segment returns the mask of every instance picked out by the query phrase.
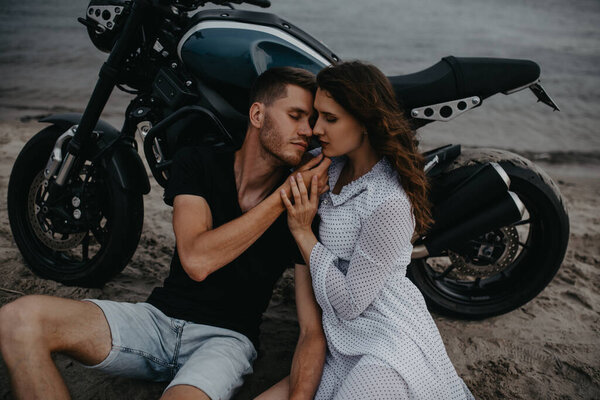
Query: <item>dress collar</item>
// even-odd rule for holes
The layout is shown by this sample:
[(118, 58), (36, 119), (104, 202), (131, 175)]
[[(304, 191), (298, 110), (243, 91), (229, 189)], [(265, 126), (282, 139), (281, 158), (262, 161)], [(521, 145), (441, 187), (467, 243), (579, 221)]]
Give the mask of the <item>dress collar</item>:
[(335, 194), (331, 191), (335, 186), (338, 180), (344, 166), (347, 161), (347, 157), (342, 156), (340, 157), (333, 157), (328, 171), (329, 185), (330, 188), (329, 193), (332, 203), (335, 206), (342, 204), (351, 198), (366, 190), (369, 182), (380, 173), (387, 170), (390, 166), (388, 161), (384, 156), (365, 174), (343, 186), (339, 194)]

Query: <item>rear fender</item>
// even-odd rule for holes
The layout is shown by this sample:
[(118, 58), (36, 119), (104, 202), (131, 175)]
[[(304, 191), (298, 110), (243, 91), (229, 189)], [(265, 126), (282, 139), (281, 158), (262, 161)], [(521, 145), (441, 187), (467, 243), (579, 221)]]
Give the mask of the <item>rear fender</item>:
[(446, 145), (423, 153), (425, 164), (425, 170), (428, 177), (432, 178), (438, 175), (455, 159), (461, 154), (461, 145)]

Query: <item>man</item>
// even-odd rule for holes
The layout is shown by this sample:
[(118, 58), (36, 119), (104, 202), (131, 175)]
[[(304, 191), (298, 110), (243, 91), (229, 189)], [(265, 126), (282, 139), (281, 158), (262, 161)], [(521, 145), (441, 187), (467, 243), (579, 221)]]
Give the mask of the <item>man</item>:
[[(243, 145), (237, 152), (185, 148), (175, 158), (164, 200), (173, 206), (173, 227), (176, 239), (176, 248), (168, 277), (161, 288), (156, 288), (145, 303), (132, 304), (98, 300), (80, 301), (43, 296), (26, 296), (0, 309), (0, 349), (9, 370), (15, 396), (19, 398), (69, 399), (67, 388), (51, 358), (51, 352), (61, 352), (93, 368), (120, 375), (159, 381), (171, 381), (163, 394), (162, 399), (228, 399), (242, 383), (242, 377), (252, 371), (251, 365), (256, 355), (259, 322), (270, 298), (274, 284), (296, 253), (294, 243), (287, 229), (279, 190), (288, 188), (286, 180), (290, 167), (300, 164), (312, 132), (310, 124), (315, 83), (313, 74), (293, 68), (274, 68), (261, 75), (252, 88), (248, 127)], [(290, 398), (312, 397), (319, 383), (325, 348), (319, 311), (314, 305), (309, 273), (305, 266), (297, 266), (295, 274), (297, 281), (298, 313), (301, 333), (294, 357), (290, 379)], [(329, 160), (314, 158), (298, 169), (307, 183), (316, 173), (320, 188), (325, 192)]]

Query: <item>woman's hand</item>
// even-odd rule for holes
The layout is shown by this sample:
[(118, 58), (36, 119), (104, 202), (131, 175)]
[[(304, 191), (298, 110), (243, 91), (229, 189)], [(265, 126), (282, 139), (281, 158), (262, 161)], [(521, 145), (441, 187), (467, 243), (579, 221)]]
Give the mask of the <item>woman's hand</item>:
[(318, 179), (316, 175), (311, 178), (310, 193), (309, 195), (301, 173), (290, 176), (290, 184), (294, 202), (293, 205), (283, 188), (280, 192), (282, 200), (287, 210), (288, 216), (288, 227), (293, 235), (305, 232), (311, 232), (311, 225), (317, 211), (319, 198), (318, 183)]

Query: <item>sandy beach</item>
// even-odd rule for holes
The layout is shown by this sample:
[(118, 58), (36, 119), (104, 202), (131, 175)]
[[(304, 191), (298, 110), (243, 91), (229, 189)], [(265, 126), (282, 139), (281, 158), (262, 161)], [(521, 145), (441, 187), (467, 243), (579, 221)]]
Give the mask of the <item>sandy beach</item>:
[[(600, 162), (590, 158), (583, 164), (567, 157), (559, 163), (551, 159), (540, 164), (558, 184), (567, 202), (571, 224), (571, 235), (566, 257), (556, 277), (544, 291), (528, 304), (510, 313), (481, 321), (462, 321), (433, 315), (456, 369), (477, 398), (486, 399), (518, 398), (529, 399), (595, 399), (600, 397), (600, 212)], [(162, 202), (162, 189), (152, 180), (152, 191), (145, 199), (145, 213), (144, 228), (138, 249), (128, 267), (102, 289), (70, 287), (36, 277), (25, 265), (13, 241), (9, 226), (5, 201), (8, 181), (13, 162), (25, 142), (44, 125), (32, 121), (24, 122), (9, 120), (0, 124), (0, 306), (26, 294), (44, 294), (75, 299), (98, 298), (125, 301), (143, 301), (154, 286), (159, 285), (166, 275), (174, 241), (170, 223), (171, 209)], [(262, 325), (260, 356), (254, 366), (255, 373), (250, 377), (235, 398), (239, 400), (251, 398), (287, 374), (297, 335), (292, 276), (290, 269), (278, 284)], [(55, 356), (56, 362), (65, 379), (74, 399), (122, 399), (135, 400), (158, 398), (165, 385), (112, 377), (87, 369), (63, 356)], [(0, 362), (0, 399), (12, 399), (6, 368)]]
[[(418, 1), (379, 0), (375, 2), (355, 0), (333, 0), (311, 3), (289, 0), (273, 0), (270, 12), (282, 16), (324, 42), (343, 59), (361, 59), (374, 63), (389, 75), (407, 74), (425, 69), (446, 56), (532, 59), (542, 66), (542, 84), (561, 107), (561, 112), (552, 112), (528, 91), (486, 99), (481, 111), (470, 112), (450, 123), (431, 124), (419, 131), (425, 149), (449, 143), (511, 150), (535, 161), (556, 181), (566, 202), (570, 218), (570, 239), (566, 257), (551, 284), (533, 300), (511, 313), (479, 321), (464, 321), (433, 315), (455, 368), (478, 399), (600, 399), (600, 134), (598, 112), (600, 108), (600, 1), (594, 0), (561, 1), (557, 0), (508, 0), (501, 2), (486, 0)], [(107, 55), (94, 48), (83, 26), (75, 18), (85, 14), (85, 2), (32, 0), (28, 1), (5, 0), (0, 8), (0, 96), (0, 306), (28, 294), (44, 294), (74, 299), (95, 298), (134, 302), (141, 301), (166, 277), (174, 243), (171, 225), (171, 209), (162, 202), (163, 189), (151, 178), (152, 191), (144, 197), (145, 215), (142, 239), (128, 267), (101, 289), (69, 287), (35, 276), (26, 266), (12, 238), (6, 208), (7, 188), (12, 165), (25, 142), (45, 126), (36, 122), (38, 116), (66, 112), (82, 112)], [(298, 334), (291, 269), (279, 282), (261, 328), (261, 349), (252, 374), (234, 399), (249, 400), (287, 374)], [(144, 400), (158, 398), (166, 385), (112, 377), (85, 368), (63, 356), (54, 357), (74, 399)], [(101, 118), (120, 128), (131, 96), (115, 91)], [(0, 399), (13, 399), (6, 369), (0, 356)]]

